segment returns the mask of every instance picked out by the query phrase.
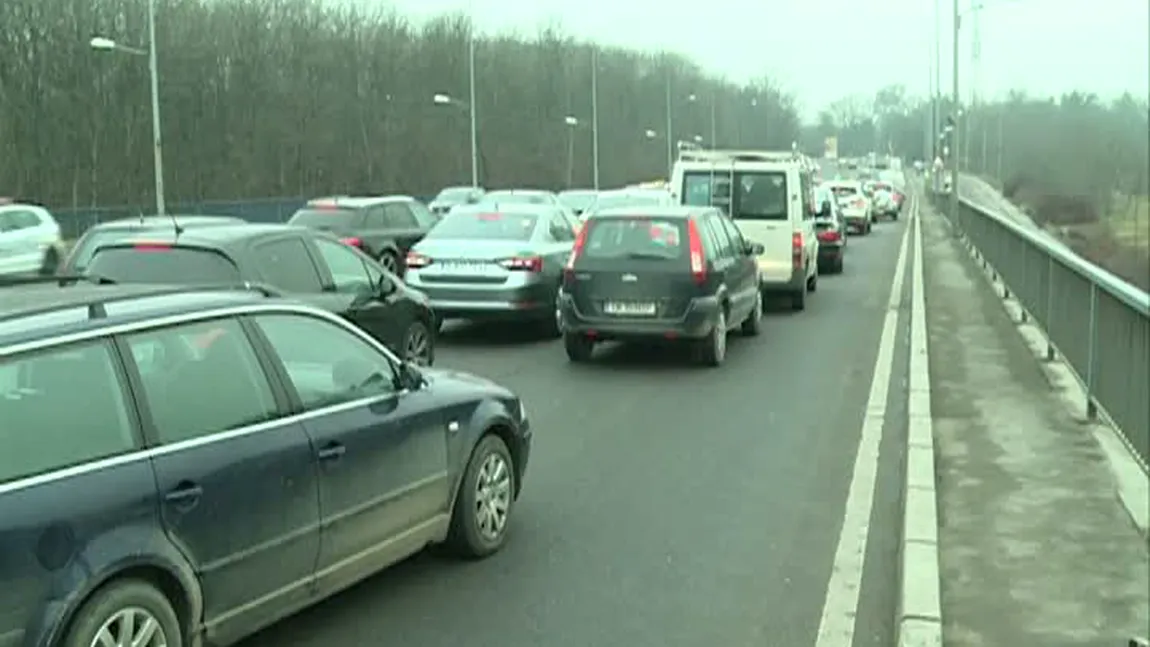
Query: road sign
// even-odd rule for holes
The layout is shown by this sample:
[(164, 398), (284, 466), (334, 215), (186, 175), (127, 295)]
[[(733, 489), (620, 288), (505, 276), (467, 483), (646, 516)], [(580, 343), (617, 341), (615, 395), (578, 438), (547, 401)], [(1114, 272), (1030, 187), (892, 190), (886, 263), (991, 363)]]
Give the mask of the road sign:
[(837, 137), (831, 137), (826, 137), (824, 141), (824, 157), (827, 159), (838, 159), (837, 146)]

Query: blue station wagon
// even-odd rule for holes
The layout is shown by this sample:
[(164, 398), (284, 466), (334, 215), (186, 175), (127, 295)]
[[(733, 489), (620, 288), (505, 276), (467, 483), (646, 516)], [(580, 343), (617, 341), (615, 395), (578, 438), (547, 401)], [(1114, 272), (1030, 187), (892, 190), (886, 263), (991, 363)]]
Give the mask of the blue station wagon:
[(229, 644), (433, 544), (444, 543), (465, 558), (485, 558), (503, 545), (532, 444), (523, 403), (506, 389), (476, 376), (408, 365), (357, 327), (324, 310), (268, 296), (257, 289), (98, 285), (64, 279), (0, 287), (0, 610), (0, 647), (188, 646)]

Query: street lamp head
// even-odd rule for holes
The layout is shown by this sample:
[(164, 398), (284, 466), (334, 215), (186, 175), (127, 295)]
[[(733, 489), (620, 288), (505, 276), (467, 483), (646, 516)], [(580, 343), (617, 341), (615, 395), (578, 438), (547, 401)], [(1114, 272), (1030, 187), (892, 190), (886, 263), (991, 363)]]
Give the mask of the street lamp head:
[(693, 93), (688, 96), (688, 101), (693, 102), (697, 100), (697, 95)]
[(697, 143), (702, 143), (704, 138), (700, 135), (694, 135), (693, 140)]
[(453, 101), (451, 97), (445, 94), (435, 94), (433, 97), (433, 103), (440, 105), (445, 105), (453, 103)]
[(116, 49), (117, 45), (115, 41), (111, 39), (103, 37), (93, 37), (90, 41), (90, 47), (95, 50), (104, 51), (111, 51)]
[(657, 135), (656, 131), (649, 129), (648, 128), (645, 132), (645, 137), (649, 139), (654, 139)]
[(566, 116), (564, 119), (565, 124), (573, 127), (578, 125), (579, 123), (578, 119), (572, 116)]
[(751, 102), (751, 106), (753, 107), (757, 107), (758, 106), (758, 102), (757, 98), (752, 98)]

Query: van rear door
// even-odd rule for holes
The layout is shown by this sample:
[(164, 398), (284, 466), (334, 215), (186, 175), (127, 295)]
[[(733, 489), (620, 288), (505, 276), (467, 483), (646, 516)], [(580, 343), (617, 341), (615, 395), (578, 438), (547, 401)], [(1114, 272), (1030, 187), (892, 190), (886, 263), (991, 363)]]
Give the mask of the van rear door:
[(792, 240), (795, 229), (790, 217), (791, 192), (800, 188), (789, 186), (786, 170), (779, 169), (767, 171), (739, 171), (735, 173), (733, 220), (748, 241), (762, 244), (765, 250), (757, 259), (761, 277), (764, 281), (781, 282), (789, 280), (792, 274)]

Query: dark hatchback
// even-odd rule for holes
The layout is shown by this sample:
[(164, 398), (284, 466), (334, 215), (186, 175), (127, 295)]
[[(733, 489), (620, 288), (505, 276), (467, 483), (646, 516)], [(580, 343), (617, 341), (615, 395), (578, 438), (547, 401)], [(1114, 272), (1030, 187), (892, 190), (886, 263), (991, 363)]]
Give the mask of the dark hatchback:
[(258, 283), (271, 286), (286, 294), (347, 318), (410, 362), (429, 366), (434, 362), (435, 319), (425, 294), (410, 288), (373, 259), (328, 234), (307, 228), (275, 224), (247, 224), (235, 226), (221, 226), (184, 232), (174, 240), (137, 237), (98, 248), (88, 265), (86, 273), (118, 283), (214, 284)]
[(476, 376), (407, 365), (353, 325), (320, 309), (247, 291), (182, 287), (46, 285), (0, 288), (0, 476), (0, 647), (184, 646), (227, 645), (440, 541), (464, 558), (484, 558), (503, 547), (530, 453), (531, 431), (521, 400), (508, 390)]
[(762, 300), (755, 258), (763, 246), (744, 239), (735, 224), (716, 208), (674, 207), (596, 211), (584, 222), (565, 270), (560, 305), (566, 353), (573, 362), (590, 360), (595, 345), (601, 341), (659, 339), (691, 343), (702, 362), (715, 367), (724, 361), (727, 349), (726, 338), (728, 331), (739, 326), (746, 335), (757, 335), (761, 330)]
[(99, 246), (141, 235), (147, 235), (157, 240), (171, 239), (175, 237), (177, 224), (184, 231), (216, 226), (244, 224), (244, 220), (236, 217), (197, 215), (177, 215), (175, 216), (153, 216), (116, 220), (99, 223), (89, 228), (76, 241), (65, 259), (58, 269), (58, 273), (66, 275), (83, 271), (94, 252)]
[(848, 242), (848, 229), (835, 196), (828, 188), (820, 187), (815, 190), (819, 211), (813, 223), (818, 241), (818, 268), (820, 272), (839, 274), (844, 271), (845, 258)]
[(312, 200), (288, 219), (288, 224), (306, 227), (330, 233), (340, 238), (344, 243), (357, 248), (377, 261), (391, 273), (402, 277), (405, 270), (403, 262), (408, 251), (438, 222), (438, 218), (419, 201), (407, 196), (353, 197), (340, 196)]

